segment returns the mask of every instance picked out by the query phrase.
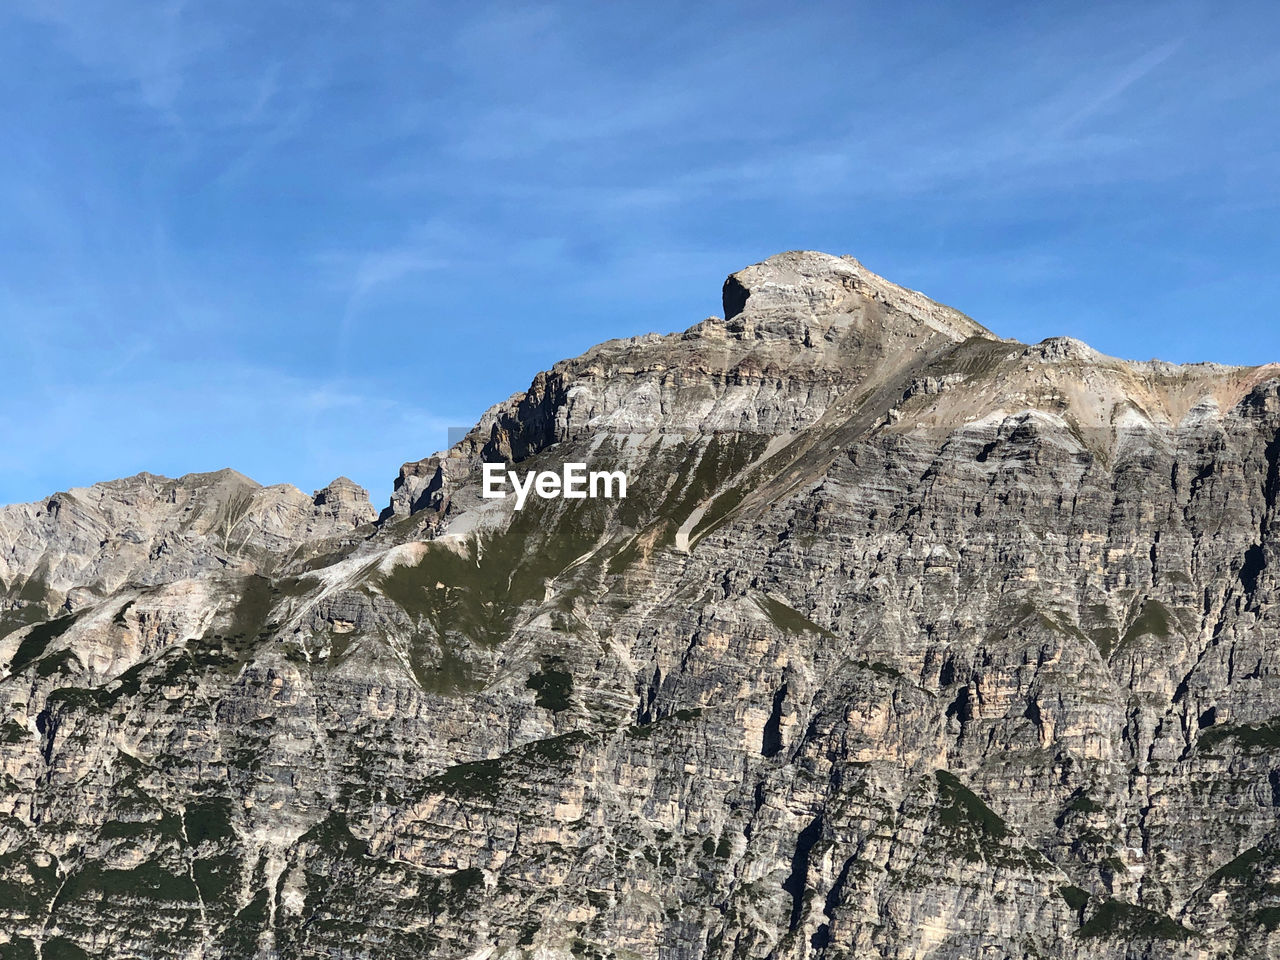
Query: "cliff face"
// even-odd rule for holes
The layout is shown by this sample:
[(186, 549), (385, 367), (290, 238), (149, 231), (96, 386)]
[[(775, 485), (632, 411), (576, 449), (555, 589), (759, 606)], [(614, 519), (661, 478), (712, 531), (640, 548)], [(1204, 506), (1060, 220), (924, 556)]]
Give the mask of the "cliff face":
[[(0, 950), (13, 957), (744, 957), (1208, 957), (1280, 955), (1280, 663), (1276, 619), (1280, 369), (1122, 363), (1067, 338), (1019, 345), (841, 258), (792, 252), (737, 273), (725, 284), (725, 313), (678, 334), (608, 342), (539, 376), (528, 391), (494, 407), (455, 449), (405, 466), (381, 522), (341, 483), (312, 498), (227, 474), (168, 481), (146, 475), (0, 511), (5, 620), (0, 628)], [(629, 472), (626, 500), (481, 500), (479, 463), (500, 458), (534, 470), (576, 460)]]

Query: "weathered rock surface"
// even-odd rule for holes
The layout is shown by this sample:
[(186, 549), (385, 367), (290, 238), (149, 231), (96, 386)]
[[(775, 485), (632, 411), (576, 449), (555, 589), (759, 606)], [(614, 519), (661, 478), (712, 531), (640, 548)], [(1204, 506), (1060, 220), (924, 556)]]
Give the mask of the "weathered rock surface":
[[(791, 252), (735, 274), (724, 284), (725, 313), (677, 334), (607, 342), (538, 376), (528, 390), (492, 408), (453, 450), (403, 466), (391, 505), (377, 524), (361, 490), (341, 480), (312, 497), (224, 472), (172, 480), (143, 475), (0, 511), (0, 772), (0, 954), (17, 957), (579, 957), (728, 958), (1215, 957), (1280, 955), (1280, 666), (1276, 595), (1280, 555), (1280, 368), (1121, 362), (1064, 337), (1031, 346), (1000, 339), (963, 315), (882, 280), (851, 259)], [(489, 459), (552, 470), (571, 460), (629, 472), (626, 500), (481, 500), (480, 464)]]
[(191, 474), (175, 480), (146, 473), (57, 494), (40, 503), (0, 507), (0, 580), (12, 587), (21, 582), (36, 601), (52, 590), (59, 598), (78, 589), (107, 595), (127, 583), (159, 584), (217, 572), (267, 572), (301, 548), (315, 550), (325, 539), (340, 539), (377, 518), (366, 491), (343, 476), (310, 497), (288, 484), (264, 487), (231, 469), (205, 474)]

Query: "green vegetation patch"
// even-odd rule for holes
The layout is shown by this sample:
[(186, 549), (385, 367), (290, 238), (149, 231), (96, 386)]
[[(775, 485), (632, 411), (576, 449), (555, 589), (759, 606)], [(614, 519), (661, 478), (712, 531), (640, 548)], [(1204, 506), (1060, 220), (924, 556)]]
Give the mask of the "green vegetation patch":
[(188, 842), (193, 846), (208, 842), (213, 843), (228, 839), (234, 838), (235, 834), (232, 825), (230, 800), (222, 797), (213, 797), (199, 800), (188, 805), (183, 814), (183, 826)]
[(1070, 909), (1078, 913), (1083, 910), (1089, 901), (1090, 897), (1086, 891), (1079, 887), (1073, 885), (1069, 886), (1060, 886), (1059, 893)]
[(627, 728), (625, 732), (626, 736), (633, 739), (647, 739), (665, 729), (669, 729), (673, 724), (688, 723), (702, 716), (702, 708), (683, 708), (675, 711), (669, 715), (647, 723), (633, 725)]
[(1008, 355), (1007, 345), (979, 336), (972, 336), (941, 356), (929, 369), (940, 375), (960, 373), (976, 379), (985, 376), (998, 368)]
[(722, 833), (718, 839), (709, 836), (704, 839), (702, 845), (702, 850), (705, 856), (723, 860), (728, 859), (731, 853), (732, 845), (728, 833)]
[[(721, 487), (751, 464), (763, 451), (769, 439), (759, 434), (714, 433), (703, 447), (694, 447), (683, 462), (672, 486), (673, 496), (663, 505), (662, 514), (681, 523), (700, 504), (708, 499)], [(698, 529), (708, 524), (705, 515)]]
[(41, 957), (45, 960), (90, 960), (90, 955), (69, 939), (59, 936), (46, 941), (41, 950)]
[(1011, 601), (1004, 603), (991, 620), (996, 626), (987, 633), (986, 642), (998, 642), (1006, 639), (1017, 630), (1035, 627), (1084, 642), (1091, 642), (1091, 638), (1086, 636), (1063, 612), (1043, 609), (1030, 599), (1023, 599), (1014, 606)]
[(537, 706), (556, 712), (562, 711), (568, 708), (574, 687), (572, 675), (564, 670), (544, 667), (527, 679), (525, 687), (535, 691)]
[(540, 766), (547, 764), (562, 766), (575, 758), (578, 746), (590, 739), (590, 735), (584, 731), (574, 731), (569, 733), (532, 742), (512, 752), (513, 757), (525, 762), (532, 761)]
[(855, 660), (854, 665), (858, 667), (894, 680), (906, 680), (905, 675), (898, 669), (888, 664), (878, 661)]
[[(27, 938), (18, 936), (12, 939), (2, 947), (5, 960), (38, 960), (38, 954), (34, 942)], [(45, 956), (51, 956), (48, 952), (48, 943), (45, 947)]]
[[(565, 509), (560, 517), (539, 516), (554, 511), (543, 506), (547, 501), (530, 501), (506, 530), (484, 539), (472, 538), (461, 553), (442, 544), (429, 544), (425, 556), (416, 566), (398, 566), (377, 580), (377, 587), (412, 618), (429, 622), (440, 636), (458, 635), (477, 642), (494, 644), (506, 638), (512, 618), (522, 603), (543, 597), (546, 582), (592, 547), (603, 531), (603, 515), (590, 500)], [(540, 521), (550, 521), (550, 527), (543, 527)]]
[[(7, 908), (10, 916), (17, 915), (33, 916), (46, 909), (61, 884), (52, 856), (36, 857), (40, 847), (28, 833), (25, 843), (0, 854), (0, 909)], [(26, 828), (13, 818), (6, 817), (2, 827), (10, 835)], [(45, 866), (38, 866), (39, 858), (47, 861)]]
[(427, 785), (432, 791), (467, 800), (493, 801), (509, 790), (524, 791), (535, 778), (564, 767), (576, 757), (580, 745), (591, 739), (591, 735), (582, 730), (528, 743), (499, 757), (451, 766), (428, 780)]
[[(672, 547), (676, 531), (698, 506), (710, 500), (717, 491), (750, 465), (765, 448), (769, 439), (761, 434), (714, 433), (704, 442), (684, 442), (658, 450), (641, 466), (631, 471), (628, 498), (618, 502), (615, 509), (617, 522), (635, 529), (647, 527), (648, 532), (643, 539), (655, 548)], [(640, 537), (631, 539), (609, 559), (608, 573), (620, 574), (641, 556)], [(597, 452), (597, 458), (612, 449), (607, 440)], [(707, 523), (705, 515), (700, 529)]]
[(237, 912), (225, 928), (218, 933), (215, 943), (221, 955), (231, 957), (247, 957), (256, 955), (259, 935), (266, 927), (270, 914), (268, 890), (264, 887), (258, 890), (247, 904)]
[(240, 579), (234, 607), (225, 613), (227, 625), (224, 632), (216, 631), (189, 641), (187, 647), (193, 656), (196, 664), (202, 668), (213, 668), (226, 673), (234, 672), (247, 662), (260, 642), (271, 634), (277, 624), (270, 621), (271, 613), (280, 596), (271, 580), (258, 574)]
[(690, 541), (691, 545), (713, 531), (746, 499), (748, 488), (744, 483), (732, 487), (717, 496), (691, 532)]
[(1111, 652), (1118, 644), (1118, 631), (1112, 627), (1104, 626), (1091, 629), (1088, 635), (1097, 648), (1101, 657), (1105, 660), (1109, 657)]
[(464, 898), (468, 893), (482, 888), (484, 880), (483, 871), (477, 868), (465, 868), (457, 871), (449, 877), (449, 885), (452, 896), (456, 899)]
[(302, 835), (299, 841), (312, 844), (325, 853), (340, 859), (353, 859), (365, 856), (368, 852), (368, 844), (352, 834), (346, 817), (341, 811), (331, 811), (329, 815)]
[(1173, 635), (1177, 625), (1176, 619), (1166, 606), (1157, 600), (1148, 599), (1143, 605), (1138, 616), (1127, 630), (1115, 648), (1117, 652), (1142, 637), (1149, 636), (1165, 639)]
[(960, 835), (972, 838), (983, 846), (1000, 844), (1009, 834), (1009, 827), (994, 810), (990, 808), (952, 774), (945, 771), (936, 771), (938, 786), (938, 805), (941, 809), (938, 815), (938, 822)]
[(501, 789), (503, 774), (502, 758), (495, 758), (486, 760), (463, 763), (452, 766), (427, 781), (431, 787), (438, 791), (459, 797), (485, 799), (496, 799)]
[(834, 637), (832, 633), (807, 618), (791, 607), (767, 595), (757, 594), (753, 599), (761, 611), (782, 631), (795, 634), (814, 633), (828, 637)]
[(82, 664), (79, 658), (72, 650), (64, 649), (41, 659), (36, 663), (35, 670), (36, 676), (43, 679), (55, 675), (70, 676), (77, 672), (77, 667)]
[(1105, 809), (1098, 803), (1082, 788), (1074, 793), (1066, 807), (1066, 811), (1088, 814), (1101, 812)]
[(145, 660), (136, 664), (102, 687), (94, 688), (68, 686), (58, 688), (49, 694), (47, 702), (50, 706), (60, 705), (73, 709), (108, 709), (127, 697), (135, 697), (144, 692), (157, 690), (162, 687), (176, 685), (196, 664), (196, 656), (187, 649), (180, 649), (175, 652), (162, 654), (161, 660)]
[(1277, 860), (1277, 850), (1274, 838), (1270, 838), (1262, 844), (1245, 850), (1211, 874), (1202, 890), (1229, 893), (1233, 909), (1233, 924), (1237, 929), (1260, 925), (1271, 931), (1280, 926), (1280, 906), (1276, 906), (1280, 893), (1280, 884), (1273, 879)]
[(276, 596), (284, 598), (297, 598), (306, 596), (321, 586), (322, 582), (318, 577), (309, 575), (287, 577), (274, 582), (272, 589)]
[(1099, 906), (1098, 910), (1082, 925), (1076, 935), (1082, 938), (1110, 938), (1130, 940), (1185, 940), (1195, 935), (1195, 932), (1167, 916), (1139, 906), (1114, 900), (1107, 900)]
[(9, 720), (0, 725), (0, 744), (15, 744), (32, 737), (31, 732), (23, 725), (13, 720)]
[(938, 819), (956, 850), (968, 860), (976, 862), (1000, 853), (1001, 847), (1010, 834), (1007, 824), (978, 797), (949, 772), (938, 769), (935, 773), (937, 782), (939, 810)]
[(51, 590), (46, 576), (49, 572), (49, 564), (47, 560), (42, 560), (35, 571), (27, 578), (23, 582), (16, 595), (16, 599), (29, 605), (40, 605), (51, 599)]
[(59, 894), (54, 906), (55, 913), (61, 904), (79, 900), (125, 901), (138, 899), (186, 904), (198, 902), (198, 891), (185, 870), (175, 873), (153, 859), (125, 870), (105, 869), (95, 863), (88, 864), (69, 878)]
[(1266, 750), (1280, 748), (1280, 717), (1276, 717), (1259, 724), (1246, 724), (1240, 725), (1226, 724), (1210, 727), (1198, 736), (1197, 749), (1206, 750), (1228, 741), (1233, 742), (1243, 749)]
[(1254, 879), (1256, 867), (1265, 860), (1265, 855), (1259, 847), (1255, 846), (1245, 851), (1211, 874), (1207, 883), (1211, 884), (1225, 880), (1229, 880), (1248, 883)]
[(401, 565), (374, 580), (376, 587), (407, 614), (418, 630), (411, 643), (411, 660), (417, 680), (430, 692), (453, 693), (476, 688), (481, 682), (463, 648), (471, 643), (487, 649), (494, 647), (510, 636), (515, 618), (524, 604), (543, 600), (548, 582), (593, 548), (604, 532), (609, 508), (604, 500), (572, 501), (530, 500), (505, 530), (482, 537), (472, 537), (460, 551), (439, 543), (428, 544), (424, 556), (416, 565)]
[(205, 904), (222, 902), (237, 885), (240, 871), (239, 857), (229, 854), (211, 857), (194, 859), (191, 868), (195, 883)]
[(1260, 909), (1249, 915), (1248, 919), (1265, 927), (1268, 932), (1274, 932), (1280, 925), (1280, 907), (1266, 907)]
[(241, 581), (241, 591), (235, 607), (232, 612), (227, 638), (231, 640), (246, 640), (255, 639), (264, 632), (272, 608), (273, 592), (271, 581), (261, 575), (252, 575)]
[(20, 643), (10, 663), (10, 674), (16, 674), (24, 670), (42, 656), (51, 642), (64, 634), (72, 625), (77, 617), (73, 614), (40, 624), (34, 627)]
[(0, 639), (27, 626), (48, 620), (49, 616), (44, 606), (37, 603), (30, 603), (16, 608), (0, 611)]

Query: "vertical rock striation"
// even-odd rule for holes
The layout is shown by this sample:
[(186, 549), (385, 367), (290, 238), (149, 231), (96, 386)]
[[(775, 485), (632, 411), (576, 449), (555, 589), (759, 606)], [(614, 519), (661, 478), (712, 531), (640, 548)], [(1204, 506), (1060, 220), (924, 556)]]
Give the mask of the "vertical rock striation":
[[(1064, 337), (1031, 346), (999, 338), (963, 315), (874, 275), (853, 260), (800, 251), (736, 272), (724, 285), (724, 313), (678, 334), (609, 341), (538, 376), (529, 389), (492, 408), (454, 449), (403, 466), (391, 504), (376, 524), (364, 493), (344, 479), (309, 498), (290, 487), (262, 488), (231, 471), (169, 480), (144, 474), (0, 511), (0, 918), (0, 949), (15, 957), (716, 958), (1229, 957), (1280, 953), (1280, 669), (1275, 602), (1280, 558), (1280, 368), (1121, 362)], [(483, 500), (479, 465), (497, 459), (539, 470), (579, 461), (630, 475), (626, 500)]]

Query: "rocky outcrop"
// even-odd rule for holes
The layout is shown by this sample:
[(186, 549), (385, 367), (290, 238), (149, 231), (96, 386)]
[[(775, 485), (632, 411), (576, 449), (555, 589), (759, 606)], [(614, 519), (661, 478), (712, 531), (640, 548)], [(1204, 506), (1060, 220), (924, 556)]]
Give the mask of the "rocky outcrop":
[[(6, 596), (0, 631), (0, 936), (13, 956), (712, 958), (1226, 957), (1280, 954), (1277, 818), (1280, 747), (1276, 512), (1280, 489), (1280, 368), (1121, 362), (1064, 337), (1029, 346), (1007, 340), (846, 258), (791, 252), (732, 275), (723, 312), (678, 334), (611, 341), (556, 366), (488, 413), (454, 449), (406, 465), (380, 523), (348, 480), (314, 496), (221, 474), (170, 481), (143, 475), (2, 512)], [(534, 470), (577, 460), (629, 473), (626, 500), (482, 500), (479, 465), (500, 458)]]
[(312, 499), (314, 515), (306, 532), (308, 537), (324, 536), (337, 531), (344, 532), (375, 521), (378, 515), (371, 503), (367, 491), (346, 477), (339, 477), (327, 486), (315, 493)]
[(401, 516), (428, 505), (438, 506), (469, 473), (458, 461), (471, 465), (478, 459), (523, 461), (556, 444), (624, 437), (649, 448), (657, 437), (698, 439), (722, 434), (768, 438), (789, 436), (818, 422), (837, 399), (848, 407), (851, 392), (870, 392), (897, 382), (906, 370), (971, 337), (998, 340), (970, 318), (871, 274), (855, 260), (808, 253), (788, 253), (733, 275), (729, 282), (752, 292), (744, 307), (725, 320), (710, 318), (679, 335), (650, 335), (606, 342), (537, 376), (528, 390), (490, 409), (462, 442), (447, 453), (403, 466), (392, 499), (392, 513)]
[(0, 508), (0, 584), (11, 593), (25, 592), (30, 600), (62, 599), (78, 590), (99, 597), (130, 583), (163, 584), (186, 578), (231, 573), (269, 572), (286, 555), (314, 547), (328, 539), (349, 537), (357, 528), (377, 518), (366, 491), (342, 477), (310, 498), (291, 485), (264, 487), (231, 469), (213, 473), (188, 475), (175, 480), (146, 473), (57, 494), (42, 502)]

